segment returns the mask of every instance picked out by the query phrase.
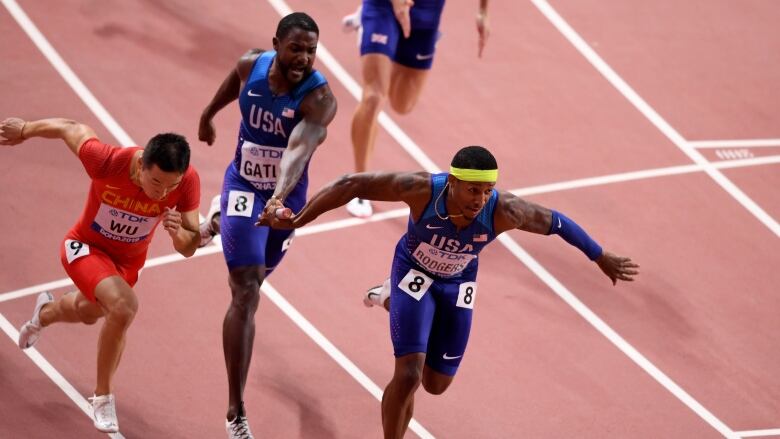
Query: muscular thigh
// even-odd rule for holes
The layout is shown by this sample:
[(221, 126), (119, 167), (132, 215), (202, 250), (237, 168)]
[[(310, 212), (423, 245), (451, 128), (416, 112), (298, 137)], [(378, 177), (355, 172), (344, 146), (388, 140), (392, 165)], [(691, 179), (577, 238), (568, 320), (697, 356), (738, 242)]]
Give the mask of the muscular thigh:
[(62, 243), (60, 249), (61, 262), (66, 272), (84, 297), (91, 302), (96, 303), (95, 290), (99, 283), (109, 277), (116, 276), (120, 278), (131, 287), (137, 282), (138, 273), (144, 262), (143, 257), (136, 260), (117, 262), (115, 258), (98, 248), (70, 237), (66, 237)]
[(465, 354), (471, 327), (474, 301), (476, 292), (476, 282), (447, 281), (438, 283), (434, 291), (434, 297), (436, 304), (436, 311), (434, 315), (427, 349), (426, 364), (434, 370), (445, 375), (454, 376)]
[(221, 208), (220, 229), (224, 256), (229, 269), (232, 270), (238, 267), (255, 265), (268, 267), (268, 273), (281, 261), (292, 239), (292, 231), (273, 230), (268, 227), (258, 227), (254, 225), (265, 205), (266, 201), (265, 197), (245, 182), (236, 177), (226, 177), (221, 198)]
[(433, 280), (400, 257), (397, 253), (393, 261), (390, 283), (391, 289), (389, 316), (391, 335), (395, 356), (399, 357), (413, 353), (423, 353), (427, 351), (428, 341), (436, 308), (436, 304), (430, 291), (433, 286)]

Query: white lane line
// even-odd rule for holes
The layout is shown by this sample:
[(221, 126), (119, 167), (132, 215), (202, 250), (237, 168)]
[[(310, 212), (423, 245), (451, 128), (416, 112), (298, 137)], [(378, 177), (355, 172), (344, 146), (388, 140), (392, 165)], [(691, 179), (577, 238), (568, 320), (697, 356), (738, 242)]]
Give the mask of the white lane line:
[[(67, 397), (71, 399), (79, 409), (91, 419), (92, 419), (91, 405), (41, 354), (40, 354), (34, 347), (21, 351), (33, 361), (33, 363), (63, 391)], [(0, 327), (12, 341), (16, 346), (18, 342), (19, 333), (1, 312), (0, 315)], [(120, 432), (113, 434), (108, 434), (108, 436), (114, 439), (124, 439)]]
[(689, 145), (695, 148), (750, 148), (773, 147), (780, 147), (780, 139), (744, 139), (742, 140), (710, 140), (688, 141)]
[[(285, 299), (272, 285), (265, 281), (261, 287), (262, 292), (305, 333), (339, 365), (374, 397), (381, 402), (383, 394), (382, 389), (375, 383), (350, 360)], [(412, 418), (408, 427), (422, 438), (433, 438), (434, 436), (423, 427), (419, 422)]]
[[(514, 189), (509, 191), (518, 196), (527, 196), (588, 187), (668, 176), (702, 172), (704, 168), (700, 165), (692, 164), (659, 168), (600, 176)], [(401, 208), (375, 214), (367, 219), (349, 218), (308, 225), (296, 231), (296, 237), (300, 237), (342, 229), (392, 219), (406, 217), (409, 212), (408, 208)], [(72, 281), (68, 278), (58, 280), (7, 292), (0, 294), (0, 303), (36, 294), (48, 290), (52, 290), (73, 285)], [(735, 168), (773, 164), (780, 164), (780, 155), (771, 156), (715, 163), (713, 165), (721, 169)], [(144, 269), (165, 265), (186, 260), (178, 252), (146, 260)], [(198, 249), (192, 258), (214, 254), (222, 252), (222, 247), (218, 245), (211, 245), (204, 248)]]
[(124, 146), (137, 145), (135, 143), (72, 70), (29, 18), (15, 0), (0, 0), (19, 25), (51, 64), (84, 103), (110, 132), (118, 142)]
[(643, 370), (715, 429), (726, 437), (734, 439), (738, 437), (728, 427), (636, 349), (592, 311), (530, 255), (505, 233), (497, 237), (507, 248), (510, 252), (520, 260), (564, 301), (606, 338)]
[(561, 33), (593, 66), (600, 73), (641, 113), (673, 143), (695, 163), (704, 166), (704, 170), (711, 178), (777, 236), (780, 237), (780, 224), (766, 212), (731, 181), (710, 164), (704, 156), (694, 148), (614, 71), (582, 38), (555, 10), (546, 0), (530, 0), (540, 11)]
[(752, 437), (761, 437), (776, 436), (780, 436), (780, 428), (776, 429), (754, 430), (744, 431), (740, 431), (736, 432), (739, 436), (743, 438)]
[[(624, 350), (626, 346), (638, 355), (638, 351), (612, 331), (603, 332), (597, 325), (600, 320), (593, 320), (594, 314), (583, 313), (577, 307), (573, 308), (586, 320), (655, 379), (696, 413), (728, 437), (733, 437), (733, 433), (721, 422), (645, 358)], [(388, 128), (387, 122), (391, 119), (387, 115), (384, 119), (380, 117), (379, 122), (398, 143), (428, 172), (436, 172), (440, 169), (429, 158), (395, 123)], [(569, 290), (562, 289), (562, 284), (528, 256), (528, 258), (520, 258), (515, 251), (519, 250), (525, 253), (515, 241), (507, 235), (501, 235), (499, 241), (517, 256), (524, 264), (550, 287), (560, 297), (572, 306), (563, 293)], [(711, 176), (733, 194), (743, 194), (738, 200), (744, 204), (750, 200), (697, 152), (688, 146), (683, 138), (667, 125), (678, 145), (699, 165)], [(354, 80), (334, 59), (324, 58), (323, 61), (342, 83), (349, 88), (356, 99), (360, 100), (360, 93), (356, 93), (353, 86)], [(281, 16), (292, 12), (283, 0), (268, 0)], [(760, 209), (754, 202), (748, 209), (755, 214)], [(780, 226), (775, 221), (773, 230), (780, 236)], [(769, 220), (770, 227), (774, 221), (764, 213), (763, 221)], [(348, 83), (341, 76), (349, 77)], [(320, 42), (318, 49), (324, 46)], [(661, 117), (653, 112), (658, 119)], [(642, 104), (648, 105), (639, 99)], [(414, 148), (407, 147), (412, 144)]]
[[(96, 116), (124, 147), (136, 144), (101, 104), (65, 62), (24, 12), (14, 0), (1, 0), (17, 22), (65, 80)], [(24, 351), (31, 357), (39, 357), (33, 360), (82, 410), (89, 410), (85, 400), (75, 390), (36, 350), (33, 354), (32, 349)], [(319, 344), (326, 342), (331, 348), (322, 347), (335, 359), (340, 355), (338, 362), (362, 385), (368, 389), (367, 385), (355, 376), (355, 369), (367, 379), (361, 371), (342, 354), (329, 342), (317, 331), (319, 338), (315, 338), (312, 334), (316, 329), (289, 305), (285, 313), (295, 311), (296, 318), (295, 323), (302, 327), (302, 321), (307, 322), (307, 333)], [(176, 254), (161, 257), (144, 267), (166, 264), (185, 259), (180, 255)], [(413, 419), (409, 427), (423, 438), (434, 438), (431, 434)], [(8, 331), (17, 332), (0, 313), (0, 323), (4, 323), (3, 328), (15, 343), (19, 335)], [(73, 283), (68, 279), (45, 284), (48, 287), (60, 287)], [(273, 303), (286, 303), (279, 293), (273, 290), (275, 298)], [(200, 253), (214, 253), (220, 251), (209, 249)], [(116, 439), (121, 439), (121, 434), (108, 435)], [(265, 290), (267, 295), (270, 289)], [(351, 364), (350, 368), (345, 361)], [(371, 385), (377, 386), (368, 380)], [(381, 402), (381, 390), (379, 399)], [(85, 412), (91, 416), (89, 411)]]

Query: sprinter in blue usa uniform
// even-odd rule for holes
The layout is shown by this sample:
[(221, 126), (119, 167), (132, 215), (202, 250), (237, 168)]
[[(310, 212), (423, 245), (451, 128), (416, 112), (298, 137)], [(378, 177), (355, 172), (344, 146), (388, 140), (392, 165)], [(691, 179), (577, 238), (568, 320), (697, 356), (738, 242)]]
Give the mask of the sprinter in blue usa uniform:
[[(434, 61), (437, 42), (441, 35), (439, 27), (446, 0), (363, 0), (357, 11), (344, 19), (345, 28), (360, 29), (360, 45), (362, 84), (361, 100), (353, 115), (351, 127), (351, 137), (354, 156), (355, 172), (365, 172), (368, 168), (370, 158), (373, 152), (378, 126), (378, 115), (387, 100), (395, 112), (402, 115), (409, 114), (418, 102)], [(479, 0), (476, 18), (476, 27), (478, 34), (478, 55), (480, 58), (490, 33), (488, 14), (488, 0)], [(369, 201), (357, 198), (346, 204), (347, 212), (358, 217), (369, 217), (374, 211)]]
[(252, 352), (255, 329), (254, 317), (259, 301), (259, 289), (266, 276), (278, 265), (291, 241), (293, 233), (254, 226), (255, 218), (265, 210), (273, 212), (286, 207), (298, 212), (306, 201), (308, 164), (315, 150), (325, 139), (328, 125), (336, 114), (336, 101), (323, 75), (312, 68), (316, 53), (319, 31), (314, 19), (303, 13), (293, 13), (282, 18), (273, 39), (273, 51), (251, 50), (245, 54), (223, 82), (212, 100), (204, 110), (200, 119), (199, 138), (211, 145), (216, 138), (212, 120), (216, 113), (234, 100), (238, 99), (241, 115), (235, 158), (227, 167), (218, 209), (212, 209), (201, 229), (201, 236), (208, 238), (221, 232), (225, 259), (228, 267), (232, 300), (223, 323), (223, 346), (228, 377), (229, 393), (226, 427), (230, 438), (252, 438), (243, 405), (243, 394)]
[(498, 171), (496, 160), (486, 148), (470, 145), (454, 155), (449, 173), (362, 173), (347, 175), (327, 186), (317, 193), (297, 215), (285, 220), (278, 219), (266, 212), (259, 222), (283, 229), (301, 227), (325, 212), (343, 205), (354, 197), (382, 201), (403, 201), (410, 206), (408, 229), (396, 246), (390, 278), (383, 286), (370, 290), (364, 300), (367, 304), (384, 306), (389, 310), (391, 335), (396, 359), (394, 376), (386, 388), (382, 402), (382, 418), (385, 438), (402, 438), (412, 416), (414, 393), (421, 383), (430, 394), (442, 394), (451, 383), (465, 353), (477, 292), (478, 253), (502, 232), (514, 229), (541, 234), (556, 234), (583, 252), (615, 283), (619, 280), (632, 281), (639, 267), (629, 259), (604, 250), (576, 223), (561, 213), (526, 201), (508, 192), (494, 189)]

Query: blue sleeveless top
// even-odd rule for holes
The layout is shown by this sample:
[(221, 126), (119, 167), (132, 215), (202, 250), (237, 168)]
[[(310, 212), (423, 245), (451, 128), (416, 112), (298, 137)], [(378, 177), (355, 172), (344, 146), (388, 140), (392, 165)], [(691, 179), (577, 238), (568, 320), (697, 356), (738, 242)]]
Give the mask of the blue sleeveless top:
[(431, 175), (432, 192), (431, 198), (419, 220), (415, 223), (410, 215), (406, 234), (402, 237), (396, 250), (428, 274), (441, 278), (475, 280), (477, 270), (479, 252), (496, 237), (494, 229), (494, 215), (499, 193), (494, 189), (488, 201), (475, 219), (464, 229), (458, 231), (455, 224), (447, 218), (446, 201), (446, 184), (449, 173), (440, 173)]
[[(269, 88), (268, 79), (269, 70), (276, 55), (276, 51), (266, 51), (258, 57), (247, 81), (238, 98), (241, 115), (237, 146), (233, 165), (237, 173), (259, 191), (266, 192), (268, 198), (274, 192), (279, 171), (279, 164), (283, 153), (288, 144), (289, 137), (293, 129), (302, 119), (299, 109), (301, 102), (309, 92), (328, 83), (322, 74), (315, 70), (286, 94), (275, 96)], [(302, 195), (304, 199), (308, 182), (308, 164), (295, 188), (288, 198)]]

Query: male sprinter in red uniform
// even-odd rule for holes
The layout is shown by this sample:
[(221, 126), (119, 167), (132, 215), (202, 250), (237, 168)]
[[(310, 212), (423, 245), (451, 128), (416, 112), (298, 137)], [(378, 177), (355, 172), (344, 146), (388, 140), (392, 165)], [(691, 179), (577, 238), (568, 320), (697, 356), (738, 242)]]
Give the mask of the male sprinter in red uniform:
[(65, 270), (78, 289), (55, 300), (49, 291), (38, 296), (32, 319), (20, 328), (19, 346), (24, 349), (34, 346), (43, 328), (57, 322), (80, 322), (93, 325), (100, 317), (105, 317), (99, 338), (97, 360), (97, 383), (91, 401), (95, 428), (104, 432), (118, 432), (118, 425), (111, 383), (125, 344), (125, 334), (137, 311), (138, 300), (132, 288), (145, 261), (148, 247), (157, 224), (161, 221), (176, 250), (186, 257), (193, 255), (199, 242), (198, 223), (198, 209), (200, 194), (199, 176), (193, 167), (189, 166), (190, 150), (186, 138), (174, 133), (159, 134), (150, 139), (146, 147), (121, 148), (100, 143), (91, 127), (70, 120), (57, 118), (32, 121), (10, 118), (0, 122), (0, 145), (16, 145), (32, 137), (61, 138), (79, 159), (92, 180), (85, 208), (77, 223), (66, 235), (60, 247), (61, 260)]

